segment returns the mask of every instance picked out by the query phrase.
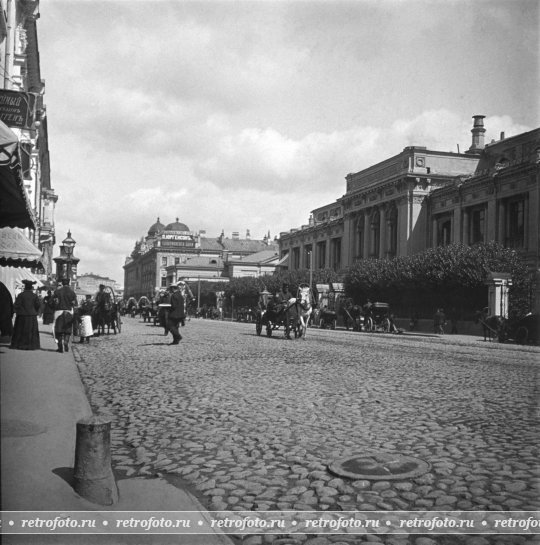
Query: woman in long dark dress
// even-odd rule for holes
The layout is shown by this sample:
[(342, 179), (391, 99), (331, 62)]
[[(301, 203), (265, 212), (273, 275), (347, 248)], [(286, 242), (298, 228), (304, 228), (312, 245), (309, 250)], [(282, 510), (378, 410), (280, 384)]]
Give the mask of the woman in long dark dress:
[(33, 350), (40, 349), (40, 343), (38, 323), (38, 314), (40, 307), (40, 302), (39, 298), (33, 290), (33, 285), (35, 282), (23, 279), (24, 289), (15, 299), (14, 309), (16, 316), (11, 343), (11, 348), (23, 350)]

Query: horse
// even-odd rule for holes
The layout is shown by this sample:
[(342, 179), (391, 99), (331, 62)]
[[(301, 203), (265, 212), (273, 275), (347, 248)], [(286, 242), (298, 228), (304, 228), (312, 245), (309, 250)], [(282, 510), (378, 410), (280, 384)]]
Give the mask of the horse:
[(482, 311), (477, 311), (475, 317), (475, 323), (481, 323), (483, 330), (484, 341), (492, 342), (492, 339), (497, 338), (499, 342), (504, 342), (505, 338), (505, 321), (503, 317), (495, 315), (489, 316), (486, 308)]
[(112, 302), (108, 293), (103, 301), (93, 310), (93, 323), (94, 327), (97, 331), (96, 335), (105, 334), (105, 327), (107, 327), (107, 334), (109, 334), (112, 328), (115, 335), (119, 329), (118, 325), (119, 321), (119, 315), (118, 304)]
[(312, 300), (312, 295), (310, 287), (307, 285), (301, 284), (298, 289), (298, 296), (295, 301), (296, 311), (300, 324), (299, 336), (305, 340), (306, 338), (307, 328), (313, 311)]
[(353, 331), (360, 331), (361, 327), (361, 323), (362, 309), (359, 305), (355, 305), (352, 298), (347, 298), (341, 308), (340, 311), (343, 318), (345, 329), (349, 330), (350, 324)]

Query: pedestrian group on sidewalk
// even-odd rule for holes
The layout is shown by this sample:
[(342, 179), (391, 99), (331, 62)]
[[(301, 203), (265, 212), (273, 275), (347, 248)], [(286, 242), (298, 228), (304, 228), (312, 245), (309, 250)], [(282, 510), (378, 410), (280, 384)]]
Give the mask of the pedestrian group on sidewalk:
[[(44, 325), (51, 324), (53, 336), (59, 353), (69, 352), (72, 336), (80, 336), (80, 343), (89, 343), (90, 337), (94, 335), (94, 326), (92, 318), (105, 286), (101, 286), (94, 300), (91, 295), (86, 295), (84, 300), (78, 306), (77, 295), (70, 285), (70, 279), (64, 278), (54, 292), (48, 288), (46, 296), (41, 299), (34, 290), (35, 281), (23, 280), (24, 289), (16, 298), (14, 304), (9, 291), (2, 299), (1, 334), (11, 336), (10, 348), (22, 350), (40, 350), (38, 317), (42, 317)], [(171, 345), (178, 345), (182, 337), (178, 328), (185, 326), (187, 302), (194, 297), (187, 283), (181, 280), (170, 287), (168, 292), (163, 291), (160, 298), (163, 308), (160, 314), (160, 321), (166, 336), (170, 332), (173, 337)], [(16, 317), (12, 326), (13, 313)]]
[[(21, 350), (37, 350), (41, 348), (39, 334), (38, 317), (42, 317), (43, 325), (51, 325), (53, 337), (59, 353), (69, 352), (70, 344), (72, 336), (80, 336), (80, 343), (89, 342), (90, 338), (94, 334), (93, 329), (92, 316), (94, 305), (91, 295), (87, 295), (79, 307), (75, 291), (71, 288), (69, 279), (63, 278), (55, 291), (48, 289), (46, 295), (41, 299), (34, 290), (34, 285), (37, 281), (22, 280), (24, 288), (22, 292), (17, 295), (14, 303), (7, 289), (7, 295), (0, 293), (2, 297), (1, 305), (1, 334), (11, 336), (10, 348)], [(11, 322), (15, 313), (15, 323)]]

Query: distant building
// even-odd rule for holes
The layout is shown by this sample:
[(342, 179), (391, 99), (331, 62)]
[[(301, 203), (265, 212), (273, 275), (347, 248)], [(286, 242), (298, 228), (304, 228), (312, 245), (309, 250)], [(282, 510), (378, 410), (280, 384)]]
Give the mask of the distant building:
[(102, 276), (92, 273), (87, 273), (79, 276), (77, 280), (78, 288), (80, 291), (92, 294), (95, 294), (99, 289), (99, 285), (103, 285), (111, 287), (116, 292), (122, 290), (118, 283), (114, 280), (107, 277)]
[[(248, 274), (252, 276), (274, 270), (270, 264), (272, 255), (278, 260), (278, 245), (271, 241), (269, 234), (261, 240), (252, 239), (248, 229), (245, 238), (240, 238), (239, 233), (235, 231), (229, 239), (223, 232), (216, 238), (207, 237), (205, 231), (193, 232), (184, 224), (177, 220), (167, 225), (162, 224), (159, 219), (149, 229), (147, 235), (136, 242), (134, 249), (124, 265), (124, 289), (125, 297), (152, 296), (158, 288), (166, 287), (181, 278), (192, 281), (205, 280), (228, 282), (230, 277)], [(245, 265), (242, 270), (236, 266), (239, 261)], [(249, 261), (249, 256), (254, 256), (254, 261)]]
[(228, 259), (224, 265), (225, 270), (228, 277), (257, 277), (269, 274), (273, 274), (279, 261), (279, 251), (275, 248), (262, 251), (236, 259)]

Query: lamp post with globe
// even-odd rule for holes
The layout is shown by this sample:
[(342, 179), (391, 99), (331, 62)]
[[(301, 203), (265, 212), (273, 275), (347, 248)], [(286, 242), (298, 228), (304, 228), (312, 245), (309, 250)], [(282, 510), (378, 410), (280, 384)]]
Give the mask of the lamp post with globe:
[(66, 257), (67, 269), (67, 276), (70, 281), (72, 280), (72, 261), (74, 249), (76, 242), (71, 236), (71, 232), (69, 230), (67, 238), (62, 241), (63, 246)]
[(55, 258), (56, 268), (57, 272), (56, 276), (58, 281), (64, 276), (70, 280), (70, 284), (76, 282), (76, 269), (79, 259), (74, 256), (74, 249), (77, 242), (72, 238), (70, 230), (68, 231), (67, 236), (62, 242), (60, 249), (60, 256)]

